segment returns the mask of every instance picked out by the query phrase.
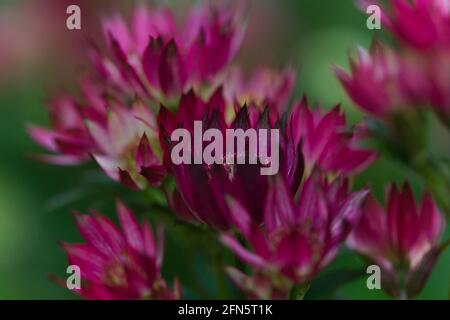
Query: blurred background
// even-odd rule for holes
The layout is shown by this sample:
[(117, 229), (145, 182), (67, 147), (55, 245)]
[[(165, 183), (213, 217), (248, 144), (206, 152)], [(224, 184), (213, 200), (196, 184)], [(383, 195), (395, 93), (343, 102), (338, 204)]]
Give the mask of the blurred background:
[[(26, 123), (47, 124), (48, 120), (45, 103), (49, 93), (63, 89), (74, 93), (79, 72), (89, 66), (84, 55), (88, 36), (98, 40), (100, 34), (99, 17), (116, 12), (130, 13), (134, 1), (93, 0), (0, 0), (0, 272), (0, 299), (77, 299), (74, 295), (50, 281), (47, 277), (52, 274), (64, 277), (67, 264), (65, 255), (58, 245), (58, 241), (76, 242), (80, 240), (72, 220), (71, 211), (93, 208), (113, 214), (112, 198), (127, 191), (103, 178), (95, 166), (73, 167), (56, 167), (32, 161), (29, 155), (40, 151), (26, 134)], [(310, 101), (320, 103), (326, 110), (341, 102), (351, 122), (357, 121), (362, 116), (346, 97), (332, 72), (333, 65), (348, 67), (347, 56), (358, 44), (368, 48), (374, 35), (389, 40), (382, 32), (367, 30), (365, 16), (354, 7), (352, 0), (258, 0), (249, 2), (249, 30), (238, 60), (247, 70), (261, 64), (277, 67), (290, 64), (299, 71), (295, 95), (300, 98), (306, 92)], [(363, 262), (356, 256), (344, 250), (334, 264), (313, 285), (307, 298), (381, 299), (386, 298), (381, 291), (369, 291), (360, 272)], [(214, 277), (200, 245), (193, 243), (197, 250), (189, 251), (177, 239), (175, 230), (169, 230), (165, 268), (166, 278), (171, 279), (176, 275), (185, 283), (199, 281), (203, 287), (196, 292), (186, 289), (185, 297), (212, 297), (216, 291)], [(405, 177), (412, 182), (418, 195), (421, 189), (418, 178), (385, 154), (373, 167), (355, 179), (356, 186), (370, 185), (382, 200), (385, 185), (392, 181), (401, 182)], [(440, 259), (421, 297), (425, 299), (448, 299), (450, 287), (450, 250)], [(431, 118), (430, 144), (434, 151), (449, 154), (449, 135)], [(82, 15), (82, 31), (68, 31), (66, 27), (66, 7), (71, 4), (79, 4)], [(157, 1), (182, 12), (192, 1)], [(186, 258), (195, 265), (190, 269), (178, 267)]]

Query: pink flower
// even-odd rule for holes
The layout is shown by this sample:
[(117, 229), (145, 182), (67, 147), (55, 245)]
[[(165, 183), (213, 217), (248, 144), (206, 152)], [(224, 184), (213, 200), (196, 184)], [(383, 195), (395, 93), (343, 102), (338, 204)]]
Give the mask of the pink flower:
[[(382, 17), (382, 21), (389, 30), (396, 38), (400, 39), (403, 43), (416, 49), (425, 51), (445, 48), (450, 49), (450, 3), (446, 0), (392, 0), (389, 10), (383, 10)], [(361, 7), (365, 7), (370, 1), (364, 0), (360, 2)]]
[(83, 121), (75, 104), (69, 97), (58, 97), (51, 104), (53, 111), (53, 115), (52, 120), (54, 128), (48, 129), (32, 125), (28, 126), (28, 131), (33, 140), (38, 144), (49, 151), (54, 152), (54, 155), (42, 155), (34, 156), (38, 159), (50, 163), (61, 165), (69, 165), (82, 163), (89, 159), (88, 155), (94, 145), (84, 125)]
[(222, 242), (228, 247), (244, 262), (253, 268), (253, 275), (250, 277), (235, 269), (229, 269), (229, 274), (234, 282), (251, 296), (261, 298), (287, 298), (290, 290), (297, 284), (307, 284), (325, 267), (333, 260), (340, 245), (344, 241), (354, 225), (358, 222), (360, 214), (360, 206), (368, 191), (350, 193), (348, 181), (339, 179), (332, 182), (320, 179), (315, 175), (306, 180), (299, 191), (298, 201), (291, 195), (282, 179), (278, 178), (274, 180), (264, 201), (263, 222), (262, 226), (254, 223), (246, 209), (237, 201), (232, 202), (232, 218), (237, 229), (251, 245), (251, 250), (245, 247), (230, 234), (222, 235)]
[(150, 109), (140, 98), (136, 98), (131, 107), (126, 106), (125, 98), (108, 93), (108, 89), (97, 84), (88, 78), (82, 78), (80, 84), (84, 98), (81, 103), (66, 95), (58, 96), (51, 104), (50, 114), (52, 121), (52, 130), (34, 126), (29, 127), (30, 134), (37, 143), (54, 153), (54, 155), (40, 155), (36, 158), (55, 164), (78, 164), (94, 158), (109, 177), (131, 188), (142, 189), (148, 184), (155, 186), (159, 185), (164, 178), (166, 173), (162, 164), (158, 142), (158, 134), (155, 116)]
[[(424, 194), (420, 208), (416, 204), (409, 184), (405, 183), (401, 192), (393, 185), (390, 189), (388, 197), (386, 210), (370, 195), (365, 202), (363, 208), (364, 214), (359, 224), (347, 240), (347, 245), (369, 259), (382, 268), (382, 286), (391, 296), (414, 298), (422, 289), (440, 253), (444, 249), (437, 244), (445, 226), (444, 219), (429, 193)], [(404, 278), (404, 289), (402, 282)]]
[[(447, 0), (394, 0), (389, 10), (383, 10), (382, 15), (382, 20), (384, 24), (396, 39), (400, 40), (401, 45), (399, 50), (394, 51), (377, 44), (371, 54), (367, 54), (364, 50), (360, 50), (358, 62), (351, 61), (351, 76), (339, 69), (335, 72), (352, 100), (366, 111), (384, 120), (388, 120), (393, 115), (399, 112), (405, 112), (432, 107), (445, 125), (450, 126), (450, 92), (448, 70), (450, 70), (450, 6)], [(364, 9), (371, 3), (366, 0), (359, 1), (359, 5)]]
[(46, 162), (61, 165), (70, 165), (82, 163), (90, 159), (89, 154), (96, 150), (95, 142), (90, 135), (85, 125), (85, 118), (90, 117), (97, 121), (102, 122), (104, 118), (105, 111), (103, 106), (104, 100), (100, 95), (97, 87), (87, 79), (83, 79), (81, 83), (85, 100), (85, 105), (81, 104), (67, 94), (57, 94), (49, 103), (49, 109), (51, 129), (30, 125), (28, 129), (30, 135), (36, 143), (54, 154), (50, 155), (43, 155), (35, 156), (39, 159)]
[(203, 129), (218, 128), (225, 137), (225, 130), (231, 128), (240, 128), (245, 130), (249, 128), (259, 129), (268, 128), (280, 129), (280, 168), (279, 173), (285, 180), (291, 193), (295, 194), (302, 178), (304, 164), (306, 164), (307, 175), (318, 169), (330, 175), (337, 174), (347, 176), (363, 170), (375, 160), (376, 156), (373, 152), (359, 148), (360, 136), (351, 132), (347, 129), (344, 117), (337, 108), (323, 116), (319, 110), (315, 111), (310, 110), (305, 100), (295, 106), (285, 125), (280, 119), (284, 116), (269, 106), (261, 112), (259, 106), (252, 104), (242, 107), (238, 106), (232, 111), (231, 122), (227, 118), (229, 114), (220, 88), (214, 93), (209, 101), (205, 102), (191, 91), (181, 98), (180, 106), (176, 115), (163, 108), (158, 117), (160, 141), (164, 151), (164, 161), (167, 171), (175, 177), (176, 191), (169, 199), (176, 212), (183, 218), (202, 222), (221, 230), (230, 228), (230, 213), (223, 194), (229, 194), (240, 200), (256, 223), (262, 221), (263, 200), (267, 194), (269, 178), (260, 174), (261, 165), (237, 164), (229, 165), (224, 161), (224, 165), (188, 164), (173, 165), (170, 156), (174, 145), (170, 138), (173, 131), (178, 128), (184, 128), (193, 134), (194, 120), (201, 121)]
[(325, 114), (320, 108), (313, 110), (309, 107), (305, 97), (301, 102), (295, 104), (291, 112), (288, 131), (293, 135), (294, 144), (302, 143), (302, 151), (304, 156), (306, 173), (309, 174), (315, 167), (327, 173), (345, 176), (361, 172), (374, 162), (377, 157), (376, 153), (360, 146), (363, 139), (363, 137), (358, 127), (354, 130), (347, 129), (345, 116), (341, 111), (339, 105)]
[(108, 110), (108, 114), (106, 124), (102, 125), (94, 121), (87, 120), (87, 126), (92, 137), (96, 144), (98, 151), (91, 155), (110, 178), (116, 181), (120, 181), (126, 186), (135, 189), (142, 189), (148, 184), (155, 186), (160, 184), (165, 177), (166, 171), (162, 165), (162, 161), (156, 152), (156, 148), (152, 146), (158, 143), (158, 132), (156, 124), (156, 120), (152, 112), (142, 101), (138, 99), (133, 104), (132, 109), (115, 102), (111, 101)]
[[(227, 230), (230, 226), (230, 214), (224, 195), (230, 194), (239, 199), (246, 207), (255, 221), (261, 221), (262, 206), (268, 185), (268, 176), (262, 175), (260, 171), (263, 166), (261, 163), (249, 164), (250, 150), (246, 151), (247, 162), (243, 164), (237, 164), (238, 154), (226, 155), (226, 149), (221, 152), (224, 156), (223, 164), (195, 164), (192, 160), (190, 164), (174, 164), (170, 156), (175, 143), (171, 141), (172, 132), (176, 129), (181, 128), (187, 129), (193, 137), (194, 121), (201, 121), (204, 132), (211, 128), (219, 129), (224, 138), (226, 129), (262, 129), (279, 128), (279, 120), (272, 122), (269, 114), (273, 112), (277, 118), (277, 111), (266, 108), (263, 112), (254, 106), (246, 106), (237, 108), (232, 117), (231, 123), (227, 123), (225, 108), (226, 104), (222, 94), (222, 90), (218, 89), (206, 103), (192, 91), (182, 96), (177, 114), (173, 115), (168, 109), (162, 108), (158, 117), (160, 141), (164, 151), (164, 162), (167, 170), (175, 178), (176, 190), (169, 198), (169, 202), (181, 218), (201, 222), (220, 230)], [(303, 168), (303, 160), (299, 145), (294, 143), (284, 130), (280, 130), (280, 161), (279, 172), (288, 180), (290, 191), (295, 192), (301, 180)], [(227, 163), (224, 155), (234, 157), (234, 164)], [(207, 145), (204, 143), (202, 150)]]
[(168, 99), (177, 98), (187, 89), (193, 86), (199, 86), (215, 77), (231, 60), (237, 52), (243, 39), (245, 28), (241, 22), (241, 14), (239, 10), (205, 4), (194, 8), (188, 14), (182, 27), (178, 28), (175, 18), (170, 11), (162, 9), (151, 10), (143, 6), (137, 8), (129, 25), (119, 15), (104, 21), (104, 31), (109, 44), (113, 59), (101, 54), (98, 49), (93, 48), (91, 55), (94, 64), (103, 78), (109, 81), (119, 89), (135, 92), (143, 96), (153, 96), (157, 98)]
[[(407, 78), (401, 73), (412, 69), (403, 69), (401, 58), (395, 52), (377, 42), (370, 53), (361, 48), (358, 51), (358, 60), (350, 59), (351, 73), (348, 74), (340, 68), (336, 69), (336, 74), (350, 97), (353, 101), (365, 111), (381, 119), (386, 119), (408, 107), (412, 109), (417, 103), (413, 97), (414, 91), (407, 89)], [(421, 79), (421, 74), (409, 74), (416, 79)]]
[(146, 221), (141, 227), (132, 212), (118, 200), (117, 207), (118, 216), (122, 227), (122, 232), (107, 217), (95, 212), (91, 216), (76, 214), (76, 221), (78, 228), (86, 243), (80, 244), (69, 244), (63, 243), (62, 246), (68, 257), (69, 264), (78, 266), (81, 270), (82, 286), (76, 293), (87, 299), (176, 299), (180, 298), (180, 291), (179, 284), (175, 283), (176, 289), (172, 291), (161, 276), (161, 269), (163, 254), (163, 238), (162, 229), (158, 229), (158, 242), (155, 241), (151, 227)]

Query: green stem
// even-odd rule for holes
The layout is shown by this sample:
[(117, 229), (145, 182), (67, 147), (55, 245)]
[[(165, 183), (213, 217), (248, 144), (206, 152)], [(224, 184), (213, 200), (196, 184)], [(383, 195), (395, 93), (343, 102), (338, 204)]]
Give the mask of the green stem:
[(291, 300), (303, 300), (310, 288), (310, 283), (301, 283), (303, 284), (298, 284), (294, 286), (291, 290), (289, 295)]

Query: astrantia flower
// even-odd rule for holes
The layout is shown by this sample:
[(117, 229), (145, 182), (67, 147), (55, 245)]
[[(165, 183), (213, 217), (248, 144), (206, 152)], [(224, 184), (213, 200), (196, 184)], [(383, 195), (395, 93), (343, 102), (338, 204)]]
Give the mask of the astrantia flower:
[(264, 201), (263, 225), (255, 224), (246, 210), (238, 201), (234, 200), (232, 204), (231, 216), (237, 229), (249, 243), (252, 249), (248, 249), (230, 234), (222, 235), (222, 242), (227, 246), (244, 262), (253, 268), (253, 276), (248, 276), (233, 268), (229, 269), (229, 274), (234, 282), (252, 297), (260, 298), (287, 298), (294, 285), (307, 284), (326, 266), (333, 260), (340, 245), (346, 238), (354, 225), (358, 222), (360, 215), (360, 206), (368, 191), (350, 193), (347, 181), (339, 179), (331, 182), (320, 179), (315, 175), (305, 181), (299, 191), (298, 201), (294, 200), (282, 179), (275, 179)]
[[(391, 7), (382, 11), (382, 21), (387, 28), (399, 39), (405, 44), (419, 50), (450, 49), (450, 3), (446, 0), (394, 0), (389, 2)], [(367, 0), (359, 1), (360, 5), (365, 8), (369, 3)], [(375, 4), (372, 0), (370, 4)]]
[(383, 141), (387, 147), (404, 159), (409, 159), (422, 152), (425, 147), (424, 128), (426, 110), (435, 111), (445, 124), (450, 125), (450, 89), (447, 69), (450, 70), (450, 55), (433, 55), (433, 57), (422, 57), (412, 52), (396, 52), (376, 41), (371, 52), (367, 52), (363, 49), (359, 49), (358, 60), (350, 59), (351, 71), (350, 75), (341, 69), (336, 69), (336, 73), (348, 95), (363, 111), (371, 115), (377, 121), (369, 120), (370, 125), (368, 132), (370, 136), (375, 136)]
[[(399, 111), (411, 111), (415, 108), (427, 109), (432, 107), (445, 124), (450, 127), (450, 88), (449, 84), (450, 56), (450, 3), (446, 0), (396, 0), (391, 2), (391, 7), (382, 12), (382, 21), (387, 28), (400, 43), (399, 49), (395, 51), (378, 46), (370, 55), (360, 50), (359, 62), (351, 62), (352, 68), (352, 75), (348, 75), (339, 69), (337, 74), (352, 100), (366, 111), (384, 120), (393, 120), (388, 118)], [(361, 0), (359, 5), (365, 9), (368, 5), (374, 3), (366, 0)]]
[(165, 176), (166, 173), (162, 165), (162, 161), (156, 153), (154, 145), (158, 143), (158, 134), (156, 120), (150, 109), (140, 100), (136, 100), (131, 109), (118, 103), (111, 101), (108, 108), (108, 114), (106, 124), (103, 126), (96, 122), (87, 120), (87, 126), (92, 137), (96, 144), (98, 151), (92, 154), (93, 157), (112, 180), (120, 181), (128, 187), (136, 189), (143, 188), (148, 181), (151, 185), (159, 185)]
[(192, 9), (186, 18), (182, 27), (178, 27), (176, 20), (170, 11), (162, 9), (152, 10), (142, 6), (137, 8), (129, 26), (119, 15), (104, 21), (104, 29), (111, 51), (112, 59), (103, 55), (97, 50), (93, 50), (92, 59), (102, 77), (109, 81), (119, 89), (130, 89), (132, 93), (136, 92), (143, 96), (149, 95), (164, 99), (178, 98), (185, 90), (193, 86), (200, 86), (218, 74), (235, 55), (241, 44), (245, 31), (245, 27), (241, 20), (241, 13), (233, 8), (203, 4)]
[(98, 85), (88, 78), (82, 78), (80, 84), (84, 98), (79, 102), (67, 95), (61, 95), (52, 100), (50, 112), (52, 129), (46, 129), (34, 126), (29, 127), (30, 134), (36, 142), (55, 154), (49, 155), (40, 155), (36, 157), (47, 162), (61, 165), (78, 164), (94, 158), (112, 180), (120, 181), (126, 186), (137, 189), (145, 187), (147, 183), (158, 186), (165, 176), (165, 172), (159, 152), (158, 134), (155, 116), (147, 105), (137, 96), (130, 107), (125, 103), (123, 98), (108, 92), (108, 88)]
[(401, 112), (412, 112), (416, 108), (425, 100), (423, 94), (426, 84), (418, 66), (414, 65), (413, 61), (410, 62), (379, 42), (375, 42), (370, 53), (362, 48), (358, 48), (358, 60), (350, 59), (351, 72), (349, 75), (341, 69), (336, 69), (336, 73), (338, 77), (351, 99), (366, 112), (378, 118), (388, 120), (393, 116)]
[(117, 211), (122, 230), (118, 229), (107, 217), (95, 212), (91, 215), (76, 215), (76, 221), (78, 228), (86, 243), (80, 244), (62, 244), (64, 249), (68, 256), (69, 264), (78, 266), (81, 271), (82, 282), (81, 289), (76, 289), (77, 293), (83, 297), (89, 299), (175, 299), (180, 298), (180, 289), (177, 282), (175, 291), (171, 290), (161, 276), (161, 269), (163, 254), (163, 238), (162, 229), (158, 229), (158, 241), (155, 240), (151, 227), (146, 221), (141, 227), (137, 221), (133, 213), (120, 202), (117, 202)]
[(36, 143), (54, 154), (50, 155), (43, 155), (35, 156), (39, 159), (46, 162), (61, 165), (69, 165), (82, 163), (89, 159), (89, 153), (94, 149), (95, 145), (88, 132), (85, 126), (83, 117), (79, 106), (76, 101), (66, 94), (60, 94), (52, 99), (49, 105), (50, 118), (52, 128), (48, 129), (36, 126), (29, 126), (28, 129), (30, 135)]
[(368, 197), (363, 207), (364, 214), (360, 222), (348, 239), (346, 244), (382, 268), (382, 288), (394, 297), (413, 298), (421, 291), (437, 259), (443, 248), (439, 246), (439, 239), (445, 224), (444, 220), (432, 198), (428, 193), (424, 194), (420, 207), (417, 206), (409, 185), (405, 184), (400, 192), (395, 186), (391, 187), (388, 197), (386, 211), (372, 196)]
[(355, 103), (369, 113), (381, 118), (385, 117), (394, 112), (393, 108), (405, 107), (405, 103), (400, 95), (398, 88), (398, 65), (397, 58), (393, 53), (380, 46), (374, 46), (372, 52), (368, 53), (365, 49), (359, 47), (358, 54), (358, 60), (350, 59), (351, 73), (347, 74), (343, 69), (336, 69), (336, 73), (338, 77), (348, 94)]
[[(299, 145), (295, 144), (280, 126), (280, 121), (271, 122), (269, 113), (274, 110), (267, 109), (261, 112), (257, 107), (248, 106), (240, 107), (234, 111), (231, 123), (227, 123), (225, 113), (225, 101), (219, 88), (207, 103), (191, 92), (182, 97), (178, 113), (174, 115), (164, 108), (161, 109), (158, 119), (160, 130), (160, 138), (164, 151), (164, 161), (168, 171), (175, 178), (176, 186), (175, 194), (169, 198), (177, 213), (182, 217), (205, 223), (217, 229), (224, 230), (230, 227), (229, 211), (224, 199), (224, 195), (229, 193), (239, 199), (246, 207), (255, 221), (261, 221), (262, 207), (268, 184), (268, 176), (261, 174), (261, 168), (268, 166), (260, 163), (250, 164), (248, 159), (253, 156), (247, 143), (245, 155), (237, 154), (236, 145), (234, 153), (227, 155), (224, 143), (221, 164), (216, 163), (212, 164), (194, 164), (193, 159), (190, 164), (174, 164), (171, 158), (173, 147), (177, 144), (171, 141), (172, 132), (176, 129), (181, 128), (187, 129), (194, 138), (194, 121), (202, 121), (203, 132), (211, 128), (218, 129), (224, 138), (226, 129), (240, 129), (245, 130), (252, 128), (256, 130), (276, 128), (280, 129), (279, 154), (279, 172), (288, 180), (290, 191), (295, 192), (301, 180), (303, 168), (303, 160)], [(247, 159), (244, 164), (238, 164), (238, 158), (243, 156)], [(210, 143), (202, 142), (202, 151)], [(232, 158), (235, 164), (230, 164), (227, 158)], [(195, 158), (193, 147), (191, 158)]]
[[(201, 121), (204, 132), (207, 128), (218, 128), (224, 137), (225, 130), (230, 128), (246, 130), (250, 128), (259, 129), (271, 128), (280, 130), (280, 166), (279, 175), (284, 177), (292, 194), (295, 194), (303, 174), (304, 156), (308, 175), (318, 168), (330, 175), (351, 175), (364, 169), (374, 161), (376, 156), (373, 152), (358, 148), (360, 137), (347, 129), (344, 117), (337, 108), (323, 116), (319, 110), (311, 111), (305, 100), (295, 106), (292, 115), (288, 117), (278, 114), (277, 110), (267, 106), (262, 112), (260, 107), (254, 104), (235, 108), (231, 121), (227, 121), (226, 104), (219, 88), (209, 102), (205, 102), (192, 92), (183, 96), (176, 116), (163, 108), (158, 119), (160, 134), (160, 142), (164, 150), (165, 167), (175, 178), (177, 188), (170, 200), (176, 211), (183, 217), (193, 217), (197, 220), (220, 229), (227, 229), (230, 225), (229, 210), (223, 198), (223, 194), (230, 194), (240, 199), (255, 221), (260, 223), (263, 201), (254, 198), (264, 199), (267, 193), (269, 177), (261, 175), (261, 164), (232, 164), (214, 165), (186, 164), (174, 165), (170, 157), (174, 144), (170, 138), (173, 131), (178, 128), (186, 128), (193, 137), (194, 120)], [(303, 155), (299, 146), (303, 145)], [(203, 150), (208, 143), (203, 143)]]
[(377, 156), (375, 152), (365, 149), (360, 145), (363, 140), (358, 128), (351, 130), (347, 127), (345, 116), (341, 111), (339, 105), (325, 114), (320, 108), (313, 110), (308, 106), (306, 97), (300, 102), (293, 107), (288, 124), (289, 127), (287, 131), (293, 135), (294, 144), (302, 143), (302, 151), (304, 156), (305, 162), (306, 173), (310, 173), (314, 168), (318, 168), (325, 172), (346, 176), (360, 172), (368, 167), (375, 160)]

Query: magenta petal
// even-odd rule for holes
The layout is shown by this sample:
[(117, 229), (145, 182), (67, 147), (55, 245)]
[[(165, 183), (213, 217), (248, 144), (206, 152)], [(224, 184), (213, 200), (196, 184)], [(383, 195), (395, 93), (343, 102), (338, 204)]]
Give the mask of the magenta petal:
[(186, 74), (185, 67), (183, 63), (177, 46), (174, 40), (172, 40), (165, 46), (162, 52), (159, 63), (158, 67), (159, 81), (161, 88), (165, 95), (169, 95), (175, 91), (182, 92), (186, 81)]
[(78, 228), (81, 234), (88, 244), (92, 246), (97, 250), (102, 253), (106, 256), (116, 256), (120, 251), (120, 244), (119, 246), (115, 243), (121, 240), (120, 237), (111, 242), (111, 237), (108, 236), (103, 230), (102, 226), (97, 219), (90, 216), (86, 215), (75, 214), (76, 222)]
[(282, 239), (276, 249), (276, 264), (281, 267), (281, 269), (288, 273), (288, 276), (295, 278), (302, 273), (306, 274), (313, 265), (312, 260), (314, 251), (312, 245), (307, 237), (298, 232), (291, 232)]
[(35, 159), (35, 160), (50, 164), (65, 166), (77, 165), (87, 161), (90, 158), (85, 156), (69, 155), (31, 155), (31, 158)]
[(398, 220), (399, 210), (401, 210), (400, 196), (396, 186), (392, 185), (389, 192), (388, 196), (387, 209), (387, 226), (388, 236), (391, 244), (394, 248), (398, 248), (399, 245), (398, 240), (398, 227), (397, 223)]
[(156, 265), (160, 268), (161, 268), (163, 260), (164, 252), (164, 247), (165, 242), (164, 229), (162, 225), (158, 225), (157, 228), (157, 248), (156, 261)]
[(152, 229), (150, 225), (147, 221), (144, 222), (143, 231), (143, 237), (144, 243), (143, 241), (144, 248), (146, 255), (153, 259), (156, 259), (156, 245)]
[(430, 194), (426, 193), (423, 198), (421, 207), (420, 212), (420, 223), (421, 227), (430, 243), (435, 243), (439, 238), (442, 232), (445, 228), (445, 222), (440, 212), (432, 198)]
[(157, 89), (161, 89), (160, 84), (159, 78), (158, 69), (160, 58), (162, 51), (163, 41), (161, 38), (155, 39), (151, 37), (148, 45), (143, 55), (143, 66), (144, 72), (149, 82), (153, 87)]
[(158, 160), (151, 147), (145, 132), (143, 136), (142, 136), (137, 149), (136, 156), (136, 164), (137, 168), (154, 164), (158, 162)]
[(382, 259), (384, 254), (386, 254), (388, 248), (386, 240), (387, 238), (386, 221), (386, 217), (381, 206), (377, 202), (372, 195), (369, 195), (364, 204), (363, 211), (363, 215), (359, 223), (347, 240), (347, 244), (348, 246), (365, 255), (373, 257), (375, 261)]
[(142, 253), (144, 252), (143, 241), (143, 237), (140, 226), (139, 226), (138, 222), (132, 212), (118, 199), (116, 203), (117, 210), (117, 214), (125, 236), (125, 238), (128, 244), (129, 245), (138, 252)]
[(409, 184), (406, 183), (403, 188), (401, 203), (402, 202), (401, 210), (399, 211), (398, 222), (398, 233), (399, 249), (403, 252), (409, 252), (419, 238), (419, 218), (418, 213), (416, 207), (416, 203)]
[(280, 179), (278, 176), (272, 183), (268, 193), (264, 211), (264, 217), (265, 225), (268, 231), (271, 232), (277, 229), (280, 225), (292, 224), (294, 221), (294, 205), (291, 194), (281, 177)]
[(230, 217), (233, 223), (242, 233), (246, 237), (250, 236), (251, 226), (251, 219), (249, 214), (245, 208), (236, 200), (232, 198), (228, 198), (228, 204), (230, 213)]
[(101, 281), (103, 274), (104, 269), (106, 265), (107, 261), (106, 257), (92, 247), (86, 244), (67, 244), (63, 243), (62, 246), (68, 257), (69, 264), (75, 265), (79, 266), (83, 273), (83, 277), (91, 281)]
[(269, 267), (268, 263), (258, 256), (248, 251), (244, 248), (242, 246), (237, 240), (230, 235), (224, 233), (220, 238), (221, 242), (226, 246), (230, 248), (242, 261), (253, 266), (257, 268), (261, 268), (263, 269)]
[(364, 201), (369, 193), (369, 190), (363, 190), (361, 191), (352, 193), (348, 198), (343, 204), (337, 216), (335, 216), (334, 220), (331, 226), (331, 232), (333, 237), (333, 242), (339, 243), (345, 240), (348, 235), (355, 226), (359, 221), (362, 213), (362, 205)]
[(32, 139), (37, 143), (48, 150), (56, 152), (57, 150), (57, 146), (55, 142), (55, 134), (53, 131), (35, 126), (29, 125), (31, 126), (28, 126), (27, 130)]

